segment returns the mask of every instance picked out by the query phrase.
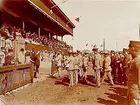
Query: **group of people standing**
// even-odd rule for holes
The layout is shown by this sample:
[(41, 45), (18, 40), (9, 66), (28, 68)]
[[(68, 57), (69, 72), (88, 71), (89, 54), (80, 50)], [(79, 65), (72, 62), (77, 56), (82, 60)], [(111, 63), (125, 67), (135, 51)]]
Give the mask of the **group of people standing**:
[(131, 105), (139, 105), (140, 103), (140, 42), (138, 41), (130, 41), (129, 48), (130, 49), (123, 49), (123, 51), (122, 52), (108, 51), (106, 50), (105, 52), (97, 50), (99, 49), (97, 48), (93, 48), (92, 52), (84, 52), (84, 53), (79, 51), (75, 52), (68, 52), (70, 53), (66, 56), (62, 56), (61, 52), (56, 56), (55, 56), (53, 61), (57, 66), (59, 78), (60, 78), (60, 74), (59, 76), (61, 70), (67, 70), (68, 76), (70, 81), (69, 84), (70, 87), (75, 85), (79, 83), (77, 82), (80, 80), (87, 81), (87, 73), (89, 69), (92, 69), (94, 72), (94, 76), (93, 74), (89, 74), (92, 75), (95, 77), (96, 87), (100, 88), (100, 87), (104, 82), (104, 80), (108, 78), (110, 83), (110, 85), (112, 85), (116, 84), (128, 86), (128, 104)]
[(69, 86), (73, 86), (73, 85), (78, 83), (78, 80), (82, 80), (86, 82), (87, 80), (87, 72), (92, 69), (94, 73), (89, 75), (93, 75), (95, 77), (96, 85), (99, 89), (102, 83), (103, 84), (105, 79), (108, 77), (110, 81), (110, 85), (114, 85), (115, 84), (113, 83), (126, 85), (127, 83), (127, 79), (126, 72), (132, 58), (130, 54), (129, 55), (127, 49), (126, 51), (125, 49), (123, 53), (120, 53), (113, 51), (110, 52), (106, 50), (105, 52), (97, 50), (99, 49), (97, 48), (93, 48), (93, 52), (87, 52), (89, 51), (81, 52), (80, 51), (74, 52), (70, 51), (68, 55), (63, 56), (61, 53), (61, 51), (54, 57), (53, 62), (54, 63), (57, 65), (57, 71), (60, 79), (60, 72), (62, 69), (66, 69), (68, 73), (68, 76), (70, 81)]

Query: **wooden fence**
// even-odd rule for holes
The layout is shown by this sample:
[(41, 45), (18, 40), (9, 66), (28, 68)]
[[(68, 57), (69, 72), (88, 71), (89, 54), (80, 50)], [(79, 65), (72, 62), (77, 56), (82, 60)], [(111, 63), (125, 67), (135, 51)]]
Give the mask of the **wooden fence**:
[(11, 66), (7, 66), (7, 67), (0, 68), (0, 95), (2, 94), (4, 95), (5, 93), (20, 87), (25, 85), (29, 83), (32, 83), (33, 81), (33, 72), (32, 65), (30, 64), (27, 64), (23, 65), (18, 65), (14, 66), (16, 65)]

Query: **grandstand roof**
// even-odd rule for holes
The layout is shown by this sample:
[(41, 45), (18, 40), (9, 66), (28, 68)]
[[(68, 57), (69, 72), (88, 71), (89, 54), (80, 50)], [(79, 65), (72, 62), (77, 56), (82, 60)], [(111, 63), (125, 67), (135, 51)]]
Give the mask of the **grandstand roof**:
[[(68, 35), (73, 35), (73, 30), (75, 27), (74, 25), (69, 19), (62, 11), (57, 5), (56, 8), (55, 7), (52, 14), (50, 11), (52, 6), (56, 5), (52, 0), (6, 0), (3, 4), (2, 9), (12, 15), (20, 18), (24, 20), (25, 21), (29, 21), (34, 24), (37, 25), (47, 31), (49, 31), (53, 32), (57, 35), (61, 36)], [(68, 23), (70, 24), (67, 24)]]

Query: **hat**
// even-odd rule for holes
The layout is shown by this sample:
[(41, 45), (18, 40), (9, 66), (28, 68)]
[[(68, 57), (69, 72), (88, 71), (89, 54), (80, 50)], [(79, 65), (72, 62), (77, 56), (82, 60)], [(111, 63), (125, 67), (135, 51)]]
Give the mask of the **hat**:
[(72, 54), (73, 52), (71, 50), (67, 53)]
[(13, 52), (13, 49), (8, 49), (9, 54), (11, 52)]
[(128, 51), (128, 49), (124, 48), (123, 47), (123, 51)]
[(77, 53), (80, 53), (79, 49), (78, 51), (77, 49)]
[(72, 52), (73, 54), (77, 54), (77, 52)]
[(103, 54), (103, 51), (100, 51), (101, 54)]
[(129, 46), (130, 47), (136, 47), (140, 48), (140, 41), (130, 41)]
[(97, 53), (98, 49), (97, 47), (96, 47), (92, 49), (92, 51), (96, 51)]
[(24, 48), (21, 48), (20, 51), (24, 51)]
[(109, 54), (109, 51), (107, 50), (106, 49), (104, 53), (106, 54)]

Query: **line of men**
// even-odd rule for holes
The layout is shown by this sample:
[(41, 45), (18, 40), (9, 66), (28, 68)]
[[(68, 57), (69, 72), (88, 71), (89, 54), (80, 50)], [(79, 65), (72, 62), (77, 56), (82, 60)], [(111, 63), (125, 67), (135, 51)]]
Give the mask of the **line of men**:
[[(80, 78), (81, 79), (86, 80), (87, 76), (87, 74), (86, 74), (89, 68), (90, 65), (92, 67), (95, 72), (96, 86), (99, 87), (104, 81), (104, 79), (108, 77), (110, 81), (111, 86), (112, 85), (115, 83), (121, 82), (119, 83), (121, 84), (128, 85), (128, 105), (140, 105), (140, 41), (130, 41), (129, 48), (129, 50), (124, 49), (123, 53), (105, 51), (103, 55), (103, 53), (98, 51), (98, 48), (94, 48), (93, 51), (95, 53), (90, 53), (86, 52), (83, 54), (80, 52), (69, 52), (69, 56), (65, 57), (65, 63), (64, 63), (69, 76), (70, 81), (69, 86), (72, 86), (78, 83), (78, 74)], [(59, 56), (55, 56), (59, 58), (56, 59), (61, 61), (62, 60), (60, 59), (64, 57)], [(58, 65), (59, 69), (59, 73), (61, 68), (62, 70), (62, 65)], [(104, 71), (102, 79), (100, 75), (103, 70), (103, 73)], [(57, 65), (57, 60), (56, 63)]]
[[(128, 53), (127, 50), (124, 50), (124, 52), (119, 54), (120, 53), (115, 53), (113, 50), (112, 52), (106, 51), (104, 53), (101, 51), (99, 52), (98, 48), (93, 48), (93, 53), (91, 53), (87, 51), (83, 53), (79, 51), (75, 52), (69, 52), (69, 55), (63, 57), (60, 51), (54, 58), (54, 60), (57, 66), (59, 78), (60, 78), (60, 71), (65, 68), (63, 68), (64, 66), (67, 71), (68, 71), (68, 75), (70, 80), (70, 84), (68, 85), (72, 86), (76, 84), (77, 84), (79, 79), (82, 80), (87, 81), (87, 73), (90, 67), (94, 71), (94, 75), (92, 76), (95, 76), (96, 84), (96, 85), (99, 89), (102, 83), (103, 84), (105, 79), (108, 77), (110, 81), (110, 85), (114, 85), (114, 83), (118, 83), (119, 82), (122, 84), (126, 85), (127, 83), (126, 69), (128, 69), (128, 67), (132, 58)], [(101, 76), (101, 75), (103, 71), (103, 76)]]

